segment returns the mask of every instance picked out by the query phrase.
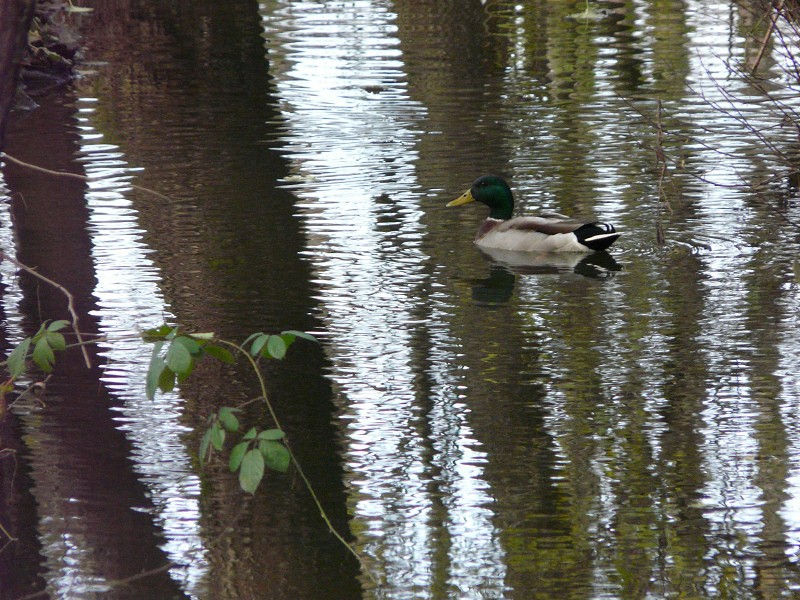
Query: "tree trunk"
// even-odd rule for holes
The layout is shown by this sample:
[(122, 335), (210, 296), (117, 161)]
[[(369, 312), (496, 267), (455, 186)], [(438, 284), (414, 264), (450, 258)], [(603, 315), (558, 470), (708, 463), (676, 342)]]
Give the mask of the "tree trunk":
[(20, 62), (27, 40), (27, 36), (35, 6), (35, 0), (0, 0), (0, 151), (3, 150), (7, 122), (10, 110), (14, 103)]

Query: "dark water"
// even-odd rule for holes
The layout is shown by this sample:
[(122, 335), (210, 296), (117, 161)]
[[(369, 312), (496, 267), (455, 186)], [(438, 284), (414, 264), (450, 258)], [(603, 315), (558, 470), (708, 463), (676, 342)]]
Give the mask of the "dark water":
[[(604, 2), (587, 18), (584, 2), (439, 2), (415, 0), (339, 2), (99, 2), (84, 23), (88, 60), (76, 85), (40, 96), (41, 109), (16, 121), (6, 150), (27, 161), (92, 177), (87, 184), (44, 177), (4, 166), (3, 246), (74, 292), (86, 331), (105, 334), (87, 371), (78, 355), (64, 358), (49, 384), (46, 409), (21, 404), (3, 423), (3, 439), (18, 455), (3, 462), (3, 525), (20, 538), (0, 552), (3, 598), (42, 591), (60, 598), (664, 598), (786, 598), (800, 594), (800, 382), (798, 378), (798, 209), (792, 162), (798, 140), (784, 113), (795, 102), (787, 60), (778, 43), (767, 45), (755, 85), (734, 70), (755, 63), (767, 25), (754, 5), (698, 2)], [(310, 330), (322, 345), (298, 342), (285, 362), (267, 366), (271, 398), (326, 511), (364, 559), (360, 566), (330, 534), (296, 475), (271, 475), (253, 499), (241, 492), (222, 460), (201, 471), (194, 459), (204, 418), (219, 406), (236, 406), (259, 393), (249, 370), (204, 365), (178, 393), (144, 398), (144, 378), (151, 350), (129, 334), (165, 320), (240, 341), (253, 331)], [(484, 172), (498, 172), (513, 181), (520, 212), (542, 209), (603, 217), (625, 232), (609, 256), (487, 256), (470, 243), (484, 211), (443, 207)], [(40, 320), (65, 316), (63, 297), (2, 264), (6, 347), (36, 331)], [(271, 425), (263, 411), (251, 404), (242, 420), (261, 427)], [(655, 150), (660, 143), (669, 161), (663, 171)]]

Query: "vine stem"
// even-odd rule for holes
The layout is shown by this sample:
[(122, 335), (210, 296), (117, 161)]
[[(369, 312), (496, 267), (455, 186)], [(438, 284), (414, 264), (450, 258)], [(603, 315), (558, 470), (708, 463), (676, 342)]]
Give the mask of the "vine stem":
[[(366, 564), (360, 553), (336, 530), (321, 503), (311, 483), (294, 453), (286, 438), (285, 445), (292, 461), (300, 477), (309, 493), (329, 531), (356, 559), (364, 571), (376, 587), (381, 586)], [(273, 407), (268, 397), (265, 381), (256, 361), (246, 350), (237, 344), (226, 340), (217, 339), (217, 342), (233, 348), (246, 356), (252, 367), (258, 379), (261, 390), (262, 397), (267, 407), (271, 417), (277, 429), (284, 431)]]
[(18, 268), (30, 274), (61, 292), (67, 298), (67, 309), (72, 318), (71, 325), (74, 332), (78, 340), (85, 363), (87, 368), (91, 368), (91, 362), (81, 333), (78, 327), (79, 317), (74, 306), (74, 296), (64, 287), (60, 284), (38, 272), (35, 268), (30, 267), (4, 252), (0, 251), (0, 260), (6, 259)]

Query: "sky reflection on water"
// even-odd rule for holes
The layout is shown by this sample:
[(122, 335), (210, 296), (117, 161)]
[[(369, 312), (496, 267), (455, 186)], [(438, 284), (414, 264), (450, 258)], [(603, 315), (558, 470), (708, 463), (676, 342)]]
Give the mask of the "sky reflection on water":
[[(683, 385), (666, 361), (687, 360), (671, 332), (675, 301), (665, 297), (691, 285), (700, 327), (690, 336), (704, 365), (708, 396), (691, 399), (699, 411), (691, 425), (699, 437), (697, 474), (706, 480), (695, 492), (693, 519), (703, 518), (706, 543), (739, 534), (752, 541), (765, 534), (763, 477), (753, 459), (760, 454), (763, 407), (749, 380), (759, 368), (761, 348), (751, 346), (753, 306), (742, 299), (757, 250), (745, 242), (758, 216), (735, 189), (759, 148), (741, 136), (740, 117), (757, 127), (775, 120), (757, 101), (731, 106), (752, 93), (745, 84), (731, 87), (729, 65), (744, 58), (743, 38), (730, 37), (729, 7), (694, 4), (686, 12), (687, 90), (664, 103), (666, 114), (694, 126), (700, 144), (690, 149), (692, 167), (715, 185), (690, 180), (686, 190), (695, 206), (688, 242), (711, 250), (699, 255), (697, 281), (664, 288), (653, 242), (630, 230), (615, 250), (624, 270), (601, 287), (563, 270), (555, 281), (536, 276), (512, 278), (507, 298), (514, 308), (494, 308), (509, 318), (477, 321), (471, 330), (455, 322), (482, 317), (460, 303), (458, 282), (440, 266), (449, 256), (434, 246), (458, 243), (456, 230), (426, 229), (398, 214), (423, 212), (423, 222), (474, 218), (442, 214), (425, 200), (418, 170), (431, 158), (419, 150), (433, 134), (450, 146), (453, 140), (425, 128), (438, 111), (459, 111), (455, 107), (422, 106), (402, 97), (407, 74), (392, 24), (398, 17), (370, 3), (302, 6), (271, 3), (262, 10), (287, 133), (281, 138), (296, 169), (291, 187), (299, 197), (309, 235), (308, 257), (314, 264), (339, 397), (355, 530), (364, 532), (358, 546), (386, 573), (391, 598), (435, 588), (431, 575), (446, 564), (450, 588), (489, 596), (521, 593), (526, 583), (524, 561), (536, 564), (538, 554), (511, 547), (534, 543), (536, 526), (510, 537), (497, 527), (518, 509), (485, 465), (515, 459), (499, 454), (488, 425), (510, 407), (502, 396), (510, 382), (491, 353), (506, 354), (502, 330), (534, 322), (534, 346), (540, 354), (530, 382), (540, 385), (546, 415), (541, 423), (552, 443), (551, 484), (593, 513), (586, 541), (594, 547), (621, 544), (614, 531), (627, 519), (625, 489), (646, 472), (627, 472), (628, 435), (644, 435), (653, 478), (663, 463), (667, 473), (680, 466), (671, 441), (684, 426), (669, 415), (680, 407), (672, 389)], [(620, 170), (633, 128), (623, 136), (608, 106), (631, 107), (619, 102), (617, 71), (599, 69), (582, 115), (588, 139), (586, 158), (595, 175), (575, 182), (591, 188), (569, 189), (557, 175), (530, 179), (531, 140), (537, 159), (551, 175), (575, 123), (546, 114), (572, 110), (570, 103), (554, 108), (533, 102), (531, 109), (542, 118), (528, 119), (514, 90), (502, 108), (509, 136), (511, 163), (522, 196), (541, 190), (544, 209), (565, 210), (558, 187), (573, 196), (582, 193), (604, 217), (632, 225), (643, 217), (637, 211), (659, 209), (653, 188), (630, 183), (631, 170)], [(599, 551), (583, 594), (600, 597), (617, 589), (615, 556)], [(507, 86), (528, 87), (524, 20), (519, 16), (507, 77)], [(576, 464), (585, 462), (598, 493), (591, 501), (578, 491)], [(666, 487), (664, 505), (642, 510), (644, 520), (678, 519)], [(384, 199), (398, 211), (389, 230), (381, 229), (373, 215)], [(576, 445), (574, 423), (582, 420), (597, 439), (584, 449)], [(642, 71), (657, 54), (646, 35), (638, 39)], [(707, 564), (706, 593), (716, 594), (725, 579)], [(585, 342), (568, 330), (587, 317), (596, 319)], [(755, 560), (755, 550), (746, 544), (720, 561)], [(399, 251), (412, 258), (410, 265), (383, 251), (397, 233)], [(631, 289), (637, 279), (653, 292), (649, 300), (639, 299)], [(797, 530), (797, 513), (782, 511), (788, 530)], [(598, 38), (599, 54), (613, 63), (615, 53)], [(729, 116), (708, 110), (708, 100), (731, 109)], [(468, 336), (480, 337), (488, 345), (476, 354)], [(521, 425), (519, 445), (538, 433)], [(744, 580), (755, 579), (759, 568), (742, 566)], [(395, 142), (382, 154), (373, 147), (388, 138)], [(446, 539), (447, 559), (437, 551), (436, 539)], [(594, 410), (576, 402), (598, 395)], [(796, 364), (789, 340), (783, 359)], [(420, 328), (406, 314), (410, 311), (428, 324)], [(480, 402), (495, 399), (494, 416)], [(534, 474), (523, 467), (518, 486)], [(390, 97), (363, 87), (394, 90)], [(551, 313), (550, 306), (569, 314), (563, 318)], [(459, 173), (464, 183), (477, 173)]]
[(152, 251), (142, 241), (143, 232), (128, 194), (137, 169), (130, 168), (118, 146), (104, 142), (91, 120), (95, 98), (84, 98), (79, 101), (82, 146), (80, 160), (89, 179), (86, 197), (90, 213), (88, 226), (91, 233), (97, 284), (94, 291), (97, 301), (96, 315), (102, 333), (107, 339), (99, 344), (105, 363), (102, 380), (112, 395), (120, 401), (116, 409), (118, 426), (134, 443), (134, 459), (138, 473), (147, 487), (154, 506), (140, 509), (153, 515), (163, 529), (165, 553), (176, 564), (170, 571), (188, 593), (195, 593), (207, 570), (199, 527), (199, 510), (200, 482), (191, 464), (183, 438), (190, 429), (181, 424), (183, 400), (176, 394), (158, 394), (152, 401), (144, 395), (145, 379), (153, 348), (136, 336), (146, 327), (155, 327), (174, 320), (159, 288), (160, 273), (148, 256)]
[[(298, 183), (289, 184), (299, 198), (310, 241), (308, 254), (316, 273), (333, 377), (339, 391), (352, 514), (365, 534), (357, 543), (370, 568), (385, 577), (388, 585), (412, 598), (438, 585), (430, 576), (442, 560), (453, 566), (448, 589), (482, 589), (490, 596), (503, 588), (503, 559), (487, 505), (492, 502), (479, 475), (485, 459), (464, 418), (465, 405), (453, 399), (454, 378), (414, 354), (414, 338), (427, 337), (439, 360), (452, 360), (445, 350), (453, 344), (438, 323), (442, 307), (429, 299), (428, 257), (419, 249), (424, 237), (413, 166), (418, 154), (412, 149), (424, 111), (406, 95), (392, 13), (372, 3), (342, 4), (334, 6), (284, 6), (265, 15), (266, 35), (279, 37), (280, 43), (270, 48), (279, 77), (277, 84), (287, 131), (288, 153), (296, 170)], [(446, 536), (446, 559), (435, 547)], [(393, 558), (376, 560), (390, 547)]]

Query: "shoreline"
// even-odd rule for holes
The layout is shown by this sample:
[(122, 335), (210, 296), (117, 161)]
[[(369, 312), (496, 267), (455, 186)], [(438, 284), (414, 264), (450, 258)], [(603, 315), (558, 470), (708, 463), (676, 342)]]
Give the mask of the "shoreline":
[(80, 33), (81, 19), (92, 12), (91, 8), (75, 6), (63, 0), (52, 0), (45, 3), (40, 0), (37, 4), (34, 16), (28, 34), (28, 42), (20, 66), (20, 70), (12, 112), (35, 110), (38, 106), (35, 98), (71, 81), (76, 77), (76, 66), (82, 58), (83, 45)]

